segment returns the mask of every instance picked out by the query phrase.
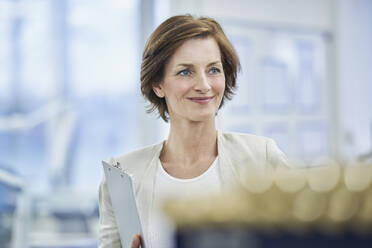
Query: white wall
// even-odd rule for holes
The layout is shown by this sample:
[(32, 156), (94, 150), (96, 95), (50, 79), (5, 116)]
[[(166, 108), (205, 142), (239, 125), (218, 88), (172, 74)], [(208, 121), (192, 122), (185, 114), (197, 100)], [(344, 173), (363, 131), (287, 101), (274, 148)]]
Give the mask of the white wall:
[(333, 0), (246, 0), (185, 0), (175, 1), (169, 0), (171, 14), (183, 14), (188, 13), (200, 15), (208, 15), (217, 19), (222, 18), (236, 18), (256, 22), (277, 24), (281, 24), (328, 30), (332, 29), (332, 18)]

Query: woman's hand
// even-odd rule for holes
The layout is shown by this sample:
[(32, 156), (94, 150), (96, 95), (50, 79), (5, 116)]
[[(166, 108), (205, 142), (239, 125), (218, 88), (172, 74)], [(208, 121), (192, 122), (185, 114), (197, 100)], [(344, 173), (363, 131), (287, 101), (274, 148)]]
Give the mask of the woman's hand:
[(135, 236), (134, 234), (132, 241), (131, 248), (139, 248), (141, 244), (141, 239), (140, 235), (136, 234)]

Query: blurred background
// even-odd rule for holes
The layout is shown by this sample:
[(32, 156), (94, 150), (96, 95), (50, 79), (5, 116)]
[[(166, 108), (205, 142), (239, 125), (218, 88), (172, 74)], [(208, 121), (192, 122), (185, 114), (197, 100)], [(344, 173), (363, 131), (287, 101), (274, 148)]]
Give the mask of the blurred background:
[(367, 0), (115, 0), (0, 0), (0, 248), (13, 247), (96, 247), (98, 223), (97, 189), (102, 176), (101, 161), (166, 138), (168, 126), (153, 115), (146, 114), (145, 108), (147, 104), (140, 95), (139, 78), (142, 49), (147, 38), (154, 28), (169, 16), (186, 13), (211, 16), (219, 21), (238, 52), (242, 65), (237, 94), (219, 113), (217, 122), (220, 129), (250, 133), (272, 137), (289, 157), (302, 159), (307, 167), (313, 158), (327, 155), (343, 161), (371, 159), (372, 144), (372, 1)]

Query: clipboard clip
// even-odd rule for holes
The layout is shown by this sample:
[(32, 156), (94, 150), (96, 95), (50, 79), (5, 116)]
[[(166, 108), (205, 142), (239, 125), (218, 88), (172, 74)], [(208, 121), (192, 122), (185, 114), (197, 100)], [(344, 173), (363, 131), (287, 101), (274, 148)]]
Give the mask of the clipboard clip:
[(121, 169), (120, 164), (121, 163), (117, 162), (113, 164), (113, 167), (120, 169)]

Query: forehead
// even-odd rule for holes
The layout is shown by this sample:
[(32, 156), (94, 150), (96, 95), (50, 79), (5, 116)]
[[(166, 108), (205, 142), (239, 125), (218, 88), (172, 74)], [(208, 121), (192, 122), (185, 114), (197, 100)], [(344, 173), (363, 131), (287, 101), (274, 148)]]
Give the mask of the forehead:
[(216, 41), (213, 37), (208, 37), (204, 38), (196, 38), (190, 39), (184, 42), (175, 52), (170, 59), (169, 64), (176, 65), (180, 63), (194, 64), (197, 63), (208, 63), (222, 60), (221, 59), (220, 50), (218, 45)]

